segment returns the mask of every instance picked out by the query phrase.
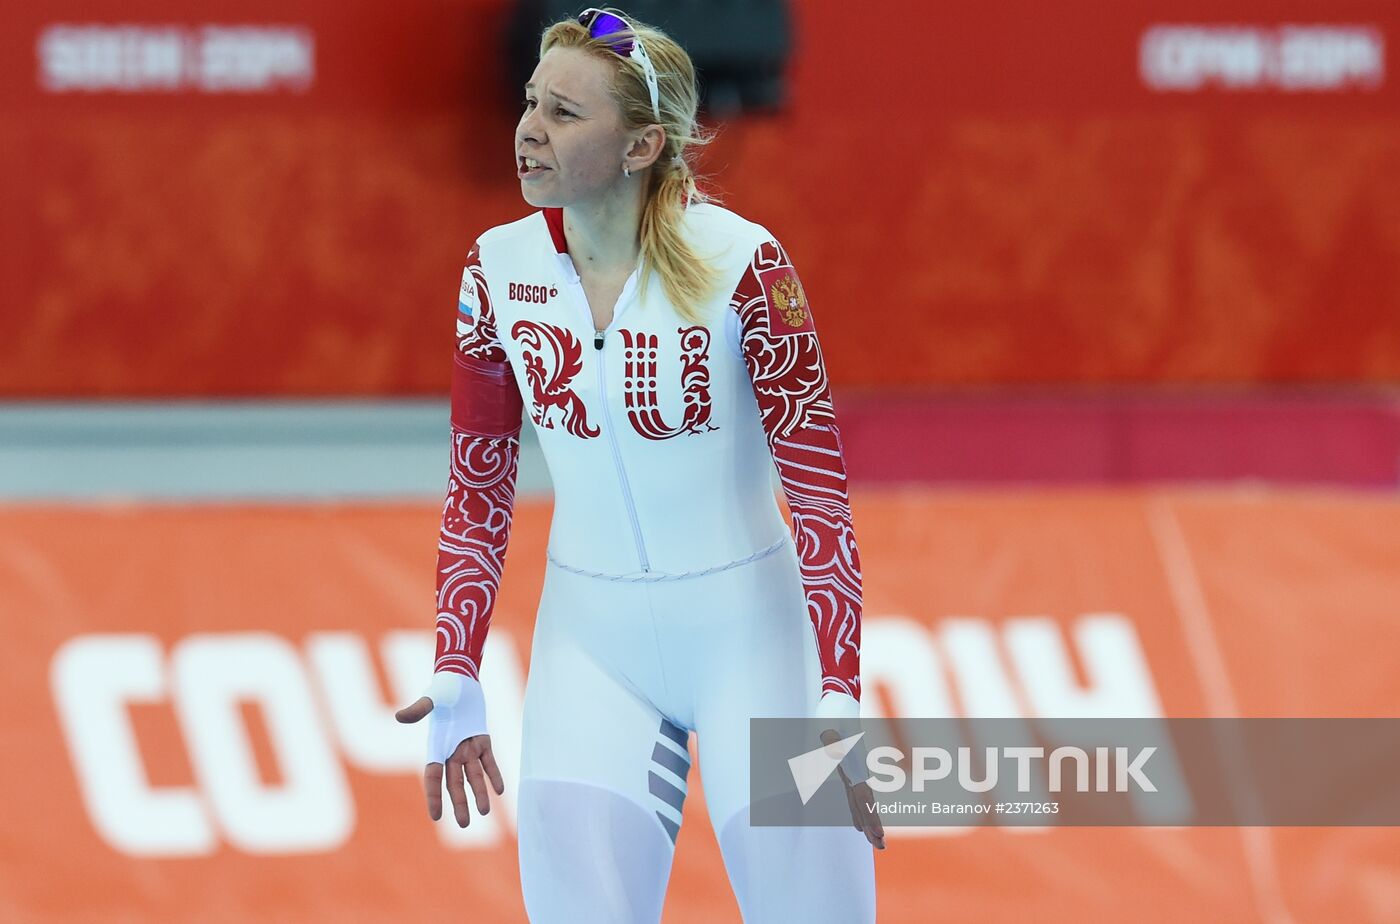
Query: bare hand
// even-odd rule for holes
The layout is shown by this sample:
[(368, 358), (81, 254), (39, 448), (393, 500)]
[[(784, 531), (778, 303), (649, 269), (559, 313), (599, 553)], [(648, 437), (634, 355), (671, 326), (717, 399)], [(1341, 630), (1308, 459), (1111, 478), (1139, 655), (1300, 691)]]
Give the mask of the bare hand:
[[(490, 814), (486, 783), (487, 777), (498, 796), (504, 794), (504, 780), (493, 756), (489, 734), (481, 734), (462, 740), (446, 761), (446, 784), (459, 828), (469, 826), (470, 815), (463, 779), (464, 774), (474, 794), (478, 812), (482, 815)], [(444, 763), (434, 762), (426, 764), (424, 774), (424, 786), (430, 818), (437, 822), (442, 816), (442, 791)], [(407, 724), (416, 723), (433, 711), (433, 700), (424, 695), (411, 705), (399, 710), (395, 717), (399, 722)]]
[[(884, 830), (878, 811), (872, 809), (875, 801), (871, 788), (867, 782), (852, 783), (844, 771), (838, 766), (837, 770), (845, 787), (854, 827), (864, 833), (868, 841), (876, 848), (881, 850), (885, 849)], [(841, 736), (836, 731), (828, 729), (820, 733), (824, 744), (832, 744), (840, 740)]]

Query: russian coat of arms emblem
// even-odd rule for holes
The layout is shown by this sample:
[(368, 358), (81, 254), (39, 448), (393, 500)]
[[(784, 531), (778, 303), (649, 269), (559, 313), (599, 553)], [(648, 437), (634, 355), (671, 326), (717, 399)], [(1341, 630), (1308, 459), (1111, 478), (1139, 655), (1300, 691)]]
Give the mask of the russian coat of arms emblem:
[(799, 328), (803, 326), (807, 319), (806, 298), (800, 283), (794, 274), (787, 274), (776, 280), (771, 287), (769, 299), (784, 322), (790, 327)]

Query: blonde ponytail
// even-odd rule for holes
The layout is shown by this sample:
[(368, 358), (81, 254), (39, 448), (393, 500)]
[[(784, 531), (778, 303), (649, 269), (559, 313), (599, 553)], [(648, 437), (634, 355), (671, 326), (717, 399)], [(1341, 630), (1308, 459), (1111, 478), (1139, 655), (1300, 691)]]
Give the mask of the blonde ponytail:
[(659, 157), (652, 170), (658, 170), (641, 221), (641, 247), (646, 269), (640, 282), (644, 294), (652, 273), (659, 275), (665, 295), (683, 318), (693, 324), (703, 323), (700, 307), (708, 298), (717, 282), (717, 270), (690, 246), (681, 233), (681, 224), (687, 204), (713, 200), (700, 191), (690, 166), (682, 160), (664, 163)]

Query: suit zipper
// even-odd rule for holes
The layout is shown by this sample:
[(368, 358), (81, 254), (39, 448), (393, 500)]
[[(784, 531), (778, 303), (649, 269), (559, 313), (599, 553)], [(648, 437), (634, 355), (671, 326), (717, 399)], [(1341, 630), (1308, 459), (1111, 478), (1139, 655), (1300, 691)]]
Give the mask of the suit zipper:
[(612, 424), (605, 382), (605, 353), (602, 354), (606, 332), (595, 330), (595, 347), (601, 354), (597, 357), (598, 379), (598, 390), (602, 405), (605, 428), (611, 447), (637, 549), (640, 564), (643, 571), (650, 571), (648, 556), (646, 552), (639, 521), (620, 451)]

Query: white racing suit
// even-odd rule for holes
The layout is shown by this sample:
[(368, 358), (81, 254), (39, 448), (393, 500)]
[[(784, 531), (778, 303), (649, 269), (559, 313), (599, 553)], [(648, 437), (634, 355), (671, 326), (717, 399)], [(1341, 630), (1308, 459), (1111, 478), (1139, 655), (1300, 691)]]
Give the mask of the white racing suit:
[[(554, 509), (524, 701), (518, 809), (519, 859), (526, 908), (532, 922), (658, 922), (689, 780), (688, 733), (695, 731), (708, 811), (741, 912), (748, 923), (874, 921), (873, 848), (854, 827), (756, 827), (748, 824), (749, 717), (858, 716), (861, 573), (849, 507), (841, 442), (810, 305), (785, 250), (767, 230), (714, 203), (693, 203), (684, 211), (683, 232), (696, 251), (720, 271), (721, 284), (704, 305), (704, 324), (681, 319), (654, 277), (640, 293), (638, 272), (626, 281), (607, 330), (597, 332), (564, 236), (562, 209), (545, 209), (482, 234), (468, 256), (460, 294), (452, 395), (453, 454), (440, 538), (431, 760), (443, 760), (463, 738), (486, 731), (476, 679), (509, 539), (522, 414), (526, 411), (542, 446), (554, 487)], [(774, 462), (793, 518), (789, 531), (771, 488)]]

